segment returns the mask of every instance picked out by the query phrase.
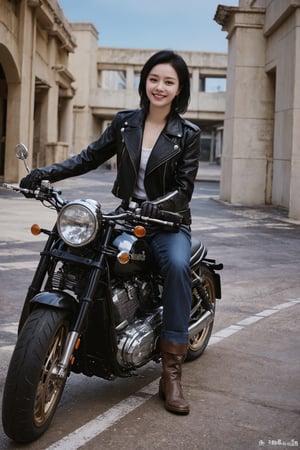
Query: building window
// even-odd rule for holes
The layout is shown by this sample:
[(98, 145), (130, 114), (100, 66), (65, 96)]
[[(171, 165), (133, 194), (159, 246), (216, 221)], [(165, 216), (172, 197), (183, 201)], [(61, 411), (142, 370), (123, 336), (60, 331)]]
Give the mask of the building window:
[(200, 157), (200, 161), (204, 162), (208, 162), (210, 161), (211, 149), (211, 133), (207, 132), (202, 132), (201, 135)]
[(136, 90), (137, 91), (139, 87), (140, 79), (140, 73), (135, 72), (134, 77), (134, 90)]
[(223, 133), (223, 126), (218, 126), (207, 130), (201, 133), (200, 154), (200, 161), (213, 163), (220, 164), (222, 151)]
[(103, 89), (122, 90), (126, 88), (126, 75), (125, 71), (111, 70), (102, 70), (101, 73), (101, 86)]
[(200, 85), (199, 87), (200, 91), (205, 92), (225, 92), (226, 90), (226, 78), (224, 77), (201, 77), (200, 80)]

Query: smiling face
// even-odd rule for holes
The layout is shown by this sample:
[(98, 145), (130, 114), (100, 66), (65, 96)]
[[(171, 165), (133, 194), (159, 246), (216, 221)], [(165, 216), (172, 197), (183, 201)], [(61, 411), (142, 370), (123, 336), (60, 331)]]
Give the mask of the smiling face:
[(177, 95), (180, 91), (179, 80), (177, 73), (173, 67), (167, 63), (155, 65), (149, 73), (146, 82), (146, 93), (148, 98), (150, 102), (150, 107), (161, 108), (165, 109), (169, 112), (171, 108), (172, 102)]

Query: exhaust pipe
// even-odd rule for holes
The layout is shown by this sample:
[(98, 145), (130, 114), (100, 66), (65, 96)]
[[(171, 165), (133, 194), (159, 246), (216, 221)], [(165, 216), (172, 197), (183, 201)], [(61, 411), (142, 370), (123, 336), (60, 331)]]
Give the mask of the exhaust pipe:
[(190, 339), (194, 337), (195, 335), (199, 333), (211, 323), (214, 317), (213, 313), (210, 311), (206, 311), (200, 318), (197, 322), (193, 323), (188, 329), (189, 337)]

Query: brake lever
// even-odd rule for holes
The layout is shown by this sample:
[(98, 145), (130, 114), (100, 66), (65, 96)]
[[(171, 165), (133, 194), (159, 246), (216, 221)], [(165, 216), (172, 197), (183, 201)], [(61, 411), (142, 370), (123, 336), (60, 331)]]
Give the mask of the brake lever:
[(2, 183), (2, 186), (7, 189), (17, 191), (15, 192), (20, 192), (26, 194), (32, 193), (35, 192), (30, 190), (25, 188), (21, 188), (18, 184), (14, 184)]

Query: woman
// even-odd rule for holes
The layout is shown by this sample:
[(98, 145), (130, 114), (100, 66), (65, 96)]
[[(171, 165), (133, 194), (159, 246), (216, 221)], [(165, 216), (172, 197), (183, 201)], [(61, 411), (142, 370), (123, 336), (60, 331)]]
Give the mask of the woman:
[(183, 396), (181, 385), (181, 367), (187, 354), (189, 316), (191, 304), (191, 283), (189, 263), (191, 242), (190, 229), (191, 222), (189, 204), (193, 192), (195, 176), (197, 172), (200, 146), (200, 131), (198, 127), (178, 116), (186, 111), (190, 96), (190, 85), (188, 68), (182, 57), (172, 51), (164, 50), (152, 55), (142, 69), (139, 88), (141, 110), (120, 111), (99, 139), (91, 144), (79, 154), (72, 157), (61, 163), (34, 170), (20, 181), (23, 188), (35, 189), (42, 179), (48, 179), (53, 182), (85, 173), (96, 168), (113, 156), (117, 155), (117, 174), (112, 193), (122, 199), (122, 206), (126, 208), (132, 199), (141, 205), (142, 215), (154, 217), (158, 209), (180, 213), (184, 219), (178, 233), (154, 231), (150, 233), (149, 240), (164, 280), (163, 299), (163, 328), (161, 338), (162, 374), (159, 387), (159, 395), (165, 402), (165, 408), (173, 413), (189, 414), (189, 406)]

